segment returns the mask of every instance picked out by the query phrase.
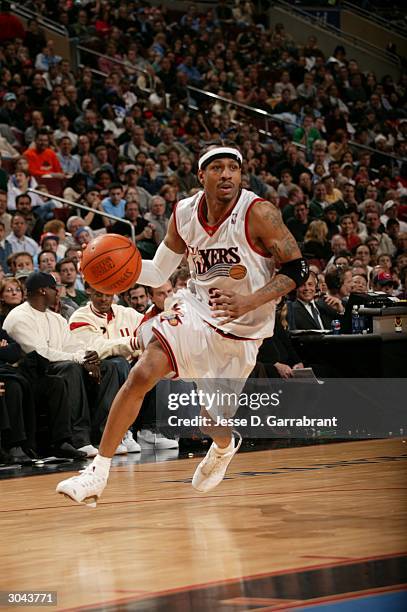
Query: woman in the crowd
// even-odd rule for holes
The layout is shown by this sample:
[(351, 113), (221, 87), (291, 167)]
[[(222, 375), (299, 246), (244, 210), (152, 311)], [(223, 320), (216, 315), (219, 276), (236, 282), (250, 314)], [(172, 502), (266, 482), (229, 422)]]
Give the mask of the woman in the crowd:
[(391, 273), (393, 265), (392, 264), (392, 258), (387, 254), (382, 254), (378, 256), (377, 261), (377, 265), (381, 267), (385, 272), (387, 272)]
[[(101, 204), (103, 198), (99, 190), (95, 187), (87, 190), (83, 195), (83, 199), (81, 202), (82, 204), (97, 211), (104, 212)], [(102, 216), (90, 211), (87, 212), (78, 208), (78, 215), (82, 216), (86, 225), (90, 227), (93, 230), (98, 230), (104, 228), (103, 220)]]
[(320, 220), (313, 220), (310, 224), (304, 238), (303, 255), (310, 259), (322, 260), (320, 267), (322, 269), (325, 267), (326, 263), (332, 255), (330, 243), (327, 238), (328, 236), (328, 229), (326, 223)]
[(174, 207), (178, 200), (177, 189), (176, 187), (167, 183), (160, 189), (160, 194), (164, 199), (166, 203), (166, 216), (169, 218), (171, 215)]
[(293, 370), (304, 368), (304, 365), (295, 350), (288, 334), (287, 310), (287, 305), (284, 300), (279, 302), (277, 309), (274, 333), (272, 338), (265, 339), (259, 351), (258, 360), (264, 367), (268, 377), (287, 379), (293, 377)]
[(346, 239), (347, 247), (350, 251), (354, 249), (361, 244), (361, 238), (356, 234), (354, 223), (352, 219), (351, 215), (346, 214), (341, 217), (340, 221), (341, 235)]
[(93, 240), (94, 236), (94, 234), (92, 230), (89, 226), (83, 226), (78, 229), (75, 234), (76, 241), (80, 244), (82, 248), (83, 248)]
[(20, 281), (13, 277), (5, 277), (0, 282), (0, 327), (2, 327), (4, 321), (9, 312), (24, 301), (24, 290)]
[(76, 173), (68, 180), (67, 185), (63, 192), (63, 196), (64, 198), (73, 202), (79, 202), (83, 194), (86, 189), (86, 177), (80, 173)]
[(355, 259), (359, 259), (363, 266), (367, 267), (367, 273), (369, 276), (372, 269), (373, 269), (371, 263), (372, 255), (370, 247), (366, 244), (361, 244), (356, 247), (355, 252)]

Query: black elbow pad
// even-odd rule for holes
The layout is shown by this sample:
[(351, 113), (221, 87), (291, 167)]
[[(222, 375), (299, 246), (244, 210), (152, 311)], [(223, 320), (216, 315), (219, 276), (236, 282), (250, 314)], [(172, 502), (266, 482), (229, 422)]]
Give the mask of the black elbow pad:
[(294, 260), (286, 262), (281, 266), (278, 273), (286, 276), (292, 279), (295, 283), (297, 288), (301, 285), (308, 279), (309, 275), (309, 267), (307, 261), (303, 258), (299, 258)]

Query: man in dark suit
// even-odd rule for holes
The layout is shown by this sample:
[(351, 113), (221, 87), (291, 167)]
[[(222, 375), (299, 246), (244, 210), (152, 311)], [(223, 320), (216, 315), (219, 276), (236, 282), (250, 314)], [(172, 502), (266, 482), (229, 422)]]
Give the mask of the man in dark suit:
[(343, 307), (340, 299), (332, 296), (326, 296), (322, 299), (316, 300), (318, 282), (315, 274), (311, 272), (307, 281), (297, 289), (297, 298), (289, 307), (291, 311), (288, 318), (290, 327), (290, 330), (315, 330), (330, 329), (332, 320), (336, 319), (340, 319), (343, 312)]

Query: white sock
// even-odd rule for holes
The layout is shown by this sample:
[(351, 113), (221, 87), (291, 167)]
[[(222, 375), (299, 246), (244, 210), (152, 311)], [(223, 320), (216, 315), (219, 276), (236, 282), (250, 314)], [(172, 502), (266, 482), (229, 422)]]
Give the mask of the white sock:
[(109, 474), (112, 459), (108, 457), (105, 457), (99, 454), (94, 457), (92, 464), (95, 468), (95, 472), (96, 471), (103, 477), (107, 478)]
[(234, 437), (232, 436), (230, 444), (226, 447), (222, 448), (217, 445), (215, 441), (214, 443), (215, 449), (218, 454), (225, 454), (232, 451), (235, 448)]

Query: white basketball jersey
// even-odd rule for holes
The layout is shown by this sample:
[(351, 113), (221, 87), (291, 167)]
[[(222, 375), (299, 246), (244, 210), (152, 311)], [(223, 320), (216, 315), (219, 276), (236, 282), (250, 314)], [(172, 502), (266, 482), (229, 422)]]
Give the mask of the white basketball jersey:
[(210, 308), (210, 301), (217, 289), (231, 290), (243, 296), (253, 293), (268, 283), (271, 277), (270, 264), (270, 257), (262, 255), (250, 241), (248, 233), (248, 213), (253, 203), (262, 199), (250, 191), (243, 189), (235, 205), (221, 221), (214, 226), (209, 226), (204, 217), (203, 207), (205, 199), (203, 191), (179, 202), (174, 213), (174, 219), (178, 233), (187, 245), (188, 251), (188, 259), (192, 280), (190, 289), (195, 296), (194, 305), (204, 320), (221, 330), (243, 338), (258, 339), (272, 336), (274, 330), (275, 302), (271, 301), (227, 324), (221, 324), (219, 319), (213, 318)]

